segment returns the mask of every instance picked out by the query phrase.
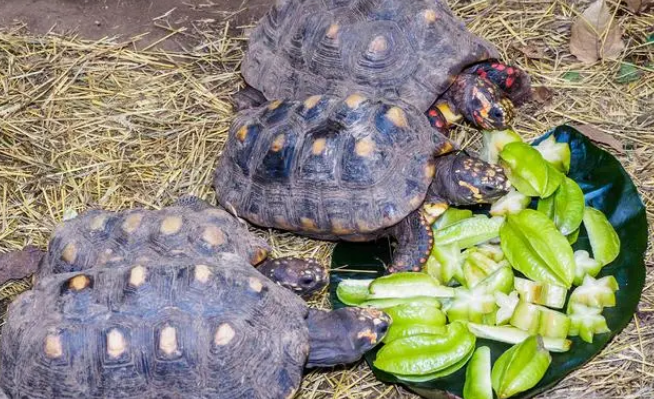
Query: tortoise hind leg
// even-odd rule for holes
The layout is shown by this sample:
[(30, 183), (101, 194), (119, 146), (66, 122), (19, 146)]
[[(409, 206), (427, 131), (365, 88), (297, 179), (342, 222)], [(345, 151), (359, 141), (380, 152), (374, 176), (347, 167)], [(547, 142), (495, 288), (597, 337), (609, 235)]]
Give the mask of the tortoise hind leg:
[(262, 92), (248, 85), (243, 89), (234, 94), (233, 99), (233, 104), (236, 111), (237, 112), (241, 111), (246, 109), (255, 108), (268, 101), (265, 97)]
[(388, 273), (392, 273), (408, 271), (419, 272), (428, 259), (433, 243), (433, 235), (430, 224), (423, 210), (419, 209), (413, 212), (398, 224), (392, 228), (391, 234), (397, 241), (397, 246), (393, 254), (393, 260), (391, 265), (387, 269)]
[(261, 265), (257, 266), (258, 271), (279, 285), (291, 290), (301, 296), (307, 296), (321, 289), (327, 285), (329, 281), (328, 269), (315, 260), (311, 259), (304, 259), (293, 257), (282, 257), (274, 259), (267, 258)]
[(496, 61), (489, 61), (476, 64), (464, 70), (463, 73), (478, 75), (489, 80), (499, 87), (508, 97), (517, 108), (531, 99), (531, 83), (529, 75), (524, 71), (519, 68)]

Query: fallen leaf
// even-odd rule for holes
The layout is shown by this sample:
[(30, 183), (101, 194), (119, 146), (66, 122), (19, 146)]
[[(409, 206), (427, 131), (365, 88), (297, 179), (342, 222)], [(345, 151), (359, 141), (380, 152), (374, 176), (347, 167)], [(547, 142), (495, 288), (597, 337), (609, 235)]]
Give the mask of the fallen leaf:
[(616, 78), (616, 81), (621, 84), (625, 84), (639, 80), (641, 75), (641, 71), (637, 67), (632, 64), (628, 63), (621, 63), (620, 69)]
[(587, 64), (593, 63), (600, 59), (614, 57), (620, 54), (625, 46), (621, 36), (622, 34), (620, 27), (614, 21), (608, 7), (603, 0), (597, 0), (588, 7), (581, 16), (576, 19), (571, 28), (570, 47), (570, 52), (574, 55), (581, 61)]
[(532, 89), (532, 97), (534, 101), (540, 104), (545, 105), (550, 103), (553, 97), (554, 92), (550, 89), (544, 86), (539, 86)]
[(581, 80), (581, 74), (580, 76), (579, 72), (571, 71), (570, 72), (566, 72), (563, 76), (563, 79), (565, 79), (572, 82), (576, 82)]
[(527, 58), (534, 59), (543, 59), (547, 58), (545, 51), (543, 48), (532, 43), (528, 43), (524, 45), (522, 44), (515, 43), (511, 46), (517, 50), (524, 54)]
[(580, 125), (574, 124), (569, 124), (571, 126), (579, 131), (593, 141), (603, 144), (607, 145), (619, 152), (624, 152), (623, 143), (615, 138), (615, 137), (600, 130), (596, 126), (589, 124)]
[(629, 10), (635, 13), (639, 13), (646, 10), (644, 9), (646, 9), (650, 6), (654, 5), (654, 0), (625, 0), (625, 4), (626, 3)]

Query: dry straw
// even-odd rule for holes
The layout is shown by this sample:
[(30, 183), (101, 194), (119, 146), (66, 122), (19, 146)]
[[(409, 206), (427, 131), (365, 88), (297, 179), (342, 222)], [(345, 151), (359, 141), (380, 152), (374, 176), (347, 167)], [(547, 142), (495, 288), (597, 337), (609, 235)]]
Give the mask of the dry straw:
[[(225, 28), (179, 32), (197, 38), (201, 44), (184, 54), (132, 50), (132, 43), (110, 39), (94, 42), (84, 41), (72, 35), (35, 37), (19, 29), (0, 32), (0, 252), (18, 249), (29, 243), (44, 247), (54, 226), (65, 218), (90, 208), (121, 209), (137, 206), (157, 208), (171, 203), (179, 194), (194, 193), (214, 201), (210, 178), (233, 114), (228, 99), (239, 87), (238, 64), (242, 56), (243, 38), (229, 37)], [(654, 35), (654, 14), (635, 16), (620, 3), (616, 16), (624, 30), (626, 49), (619, 60), (606, 60), (584, 67), (568, 51), (569, 29), (573, 19), (589, 4), (585, 1), (532, 1), (455, 1), (449, 3), (473, 31), (493, 41), (507, 59), (530, 71), (535, 86), (551, 89), (552, 99), (534, 103), (521, 111), (515, 128), (528, 139), (564, 121), (590, 123), (625, 144), (625, 150), (617, 154), (638, 186), (648, 209), (648, 219), (652, 220), (654, 180), (654, 46), (646, 41)], [(590, 364), (570, 376), (541, 398), (654, 398), (653, 272), (648, 267), (648, 280), (634, 321)], [(414, 397), (404, 389), (379, 383), (365, 365), (358, 365), (309, 373), (304, 380), (299, 398), (383, 398)], [(315, 256), (328, 263), (332, 245), (270, 231), (256, 230), (274, 246), (275, 255)], [(12, 282), (0, 288), (2, 311), (15, 295), (29, 287), (28, 281)], [(480, 133), (461, 125), (452, 136), (461, 144), (479, 146)], [(637, 64), (638, 80), (620, 85), (616, 80), (622, 63)], [(310, 302), (314, 306), (329, 307), (324, 291)], [(549, 96), (546, 89), (540, 89), (541, 101)], [(647, 254), (647, 266), (652, 267), (651, 251)], [(608, 2), (613, 9), (619, 4)]]

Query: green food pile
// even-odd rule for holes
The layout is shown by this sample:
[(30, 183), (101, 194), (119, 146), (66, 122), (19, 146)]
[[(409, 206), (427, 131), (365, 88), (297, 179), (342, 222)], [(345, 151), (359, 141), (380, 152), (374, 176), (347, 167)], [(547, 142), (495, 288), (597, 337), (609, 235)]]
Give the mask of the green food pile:
[[(596, 279), (602, 268), (615, 260), (620, 251), (620, 241), (615, 230), (602, 212), (587, 205), (581, 188), (568, 176), (571, 155), (568, 144), (556, 142), (553, 135), (533, 148), (512, 131), (485, 133), (483, 155), (486, 161), (502, 164), (513, 187), (508, 194), (491, 205), (489, 214), (475, 214), (467, 209), (449, 208), (433, 225), (434, 246), (422, 272), (403, 272), (366, 280), (343, 280), (335, 290), (339, 300), (347, 305), (380, 308), (394, 319), (374, 362), (375, 367), (407, 382), (422, 382), (444, 377), (466, 366), (464, 399), (493, 399), (493, 390), (498, 398), (507, 398), (534, 387), (543, 377), (551, 362), (550, 352), (567, 352), (573, 343), (568, 337), (577, 336), (591, 344), (595, 335), (609, 332), (602, 310), (616, 305), (617, 280), (611, 275)], [(491, 348), (476, 345), (477, 338), (499, 341), (513, 345), (491, 364)], [(592, 253), (572, 248), (582, 228), (587, 232)]]

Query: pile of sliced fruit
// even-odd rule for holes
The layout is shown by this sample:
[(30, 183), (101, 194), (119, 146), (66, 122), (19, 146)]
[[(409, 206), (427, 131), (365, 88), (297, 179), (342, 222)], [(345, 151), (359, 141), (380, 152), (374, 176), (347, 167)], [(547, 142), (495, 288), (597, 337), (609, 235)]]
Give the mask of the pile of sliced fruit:
[[(535, 147), (528, 144), (512, 131), (485, 133), (483, 155), (487, 161), (500, 163), (505, 169), (513, 187), (508, 194), (491, 205), (490, 215), (477, 214), (465, 209), (450, 208), (433, 224), (434, 243), (431, 254), (422, 272), (404, 272), (366, 280), (343, 280), (337, 287), (337, 296), (345, 305), (380, 308), (388, 313), (393, 321), (374, 362), (374, 366), (405, 381), (417, 382), (438, 379), (467, 366), (464, 399), (493, 399), (493, 390), (498, 398), (507, 398), (534, 387), (543, 377), (551, 362), (550, 352), (567, 352), (573, 343), (568, 337), (577, 336), (591, 344), (594, 335), (609, 332), (602, 310), (615, 305), (618, 284), (614, 276), (597, 277), (603, 267), (612, 262), (620, 253), (620, 240), (615, 230), (602, 212), (587, 205), (581, 187), (567, 176), (570, 165), (570, 149), (567, 143), (557, 143), (552, 135)], [(491, 348), (475, 345), (478, 337), (514, 345), (491, 364)], [(582, 228), (586, 230), (592, 252), (572, 249)]]

